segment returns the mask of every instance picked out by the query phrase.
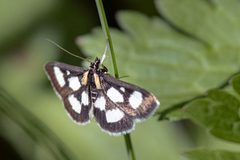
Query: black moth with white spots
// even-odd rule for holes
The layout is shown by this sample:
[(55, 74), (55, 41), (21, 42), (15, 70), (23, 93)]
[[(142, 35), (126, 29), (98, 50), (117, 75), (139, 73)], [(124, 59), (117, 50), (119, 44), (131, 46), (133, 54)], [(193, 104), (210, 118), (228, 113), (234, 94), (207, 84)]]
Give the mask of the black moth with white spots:
[(94, 116), (101, 129), (111, 135), (118, 136), (122, 134), (130, 133), (135, 127), (135, 122), (140, 122), (152, 116), (154, 112), (160, 104), (154, 95), (139, 87), (129, 83), (127, 83), (113, 77), (107, 73), (107, 68), (102, 65), (104, 69), (99, 69), (100, 63), (100, 59), (96, 58), (95, 62), (92, 62), (88, 70), (83, 68), (58, 62), (50, 62), (45, 65), (45, 69), (52, 84), (57, 94), (63, 99), (63, 103), (68, 114), (72, 120), (81, 125), (84, 125), (90, 122), (90, 119)]

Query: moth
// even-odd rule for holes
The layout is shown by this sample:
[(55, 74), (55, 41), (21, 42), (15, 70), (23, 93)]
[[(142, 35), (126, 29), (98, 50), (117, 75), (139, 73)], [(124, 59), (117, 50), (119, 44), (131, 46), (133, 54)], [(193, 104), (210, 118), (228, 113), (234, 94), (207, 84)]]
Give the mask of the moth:
[(89, 69), (74, 66), (59, 62), (48, 62), (45, 66), (46, 72), (56, 92), (63, 101), (63, 104), (69, 117), (75, 122), (80, 125), (84, 125), (90, 122), (91, 118), (94, 118), (102, 130), (110, 135), (119, 136), (123, 133), (124, 134), (130, 133), (135, 127), (135, 122), (141, 122), (153, 115), (155, 110), (159, 107), (160, 103), (153, 94), (137, 86), (120, 80), (113, 77), (107, 73), (107, 68), (100, 63), (100, 59), (96, 58), (94, 62), (91, 62)]

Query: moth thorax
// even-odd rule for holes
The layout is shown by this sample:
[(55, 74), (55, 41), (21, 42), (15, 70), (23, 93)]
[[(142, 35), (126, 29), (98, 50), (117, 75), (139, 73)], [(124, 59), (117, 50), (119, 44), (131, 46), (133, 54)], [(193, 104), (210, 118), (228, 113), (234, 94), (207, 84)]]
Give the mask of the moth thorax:
[(95, 71), (91, 70), (90, 69), (88, 78), (92, 89), (101, 89), (101, 86), (99, 76)]

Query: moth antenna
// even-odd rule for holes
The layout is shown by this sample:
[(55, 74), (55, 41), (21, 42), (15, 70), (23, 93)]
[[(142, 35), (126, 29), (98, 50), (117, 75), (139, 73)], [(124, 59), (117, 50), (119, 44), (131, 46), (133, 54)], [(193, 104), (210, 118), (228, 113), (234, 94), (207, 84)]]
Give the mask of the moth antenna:
[(68, 51), (53, 41), (49, 39), (45, 39), (48, 41), (52, 43), (62, 50), (71, 55), (75, 57), (89, 62), (92, 63), (92, 62), (87, 59), (83, 58), (72, 53)]
[(106, 45), (104, 53), (102, 57), (100, 65), (101, 64), (102, 66), (102, 63), (110, 56), (106, 56), (108, 45), (107, 47), (108, 39), (107, 37), (106, 41)]

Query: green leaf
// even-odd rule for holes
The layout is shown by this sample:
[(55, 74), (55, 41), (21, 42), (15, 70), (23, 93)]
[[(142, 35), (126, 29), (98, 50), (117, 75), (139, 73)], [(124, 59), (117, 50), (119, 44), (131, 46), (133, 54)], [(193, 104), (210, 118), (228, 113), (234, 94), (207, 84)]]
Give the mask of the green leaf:
[(205, 127), (210, 131), (210, 133), (219, 138), (230, 141), (240, 143), (240, 127), (239, 108), (240, 104), (239, 100), (232, 95), (222, 90), (212, 90), (208, 92), (208, 94), (207, 98), (196, 100), (188, 104), (183, 110), (186, 114), (188, 114), (191, 119), (197, 123), (204, 126)]
[(209, 151), (204, 149), (200, 149), (198, 150), (188, 151), (184, 153), (185, 156), (192, 160), (239, 160), (240, 158), (240, 153), (235, 152), (223, 151), (224, 150)]
[(235, 91), (239, 94), (240, 94), (240, 74), (235, 76), (234, 77), (232, 80), (232, 85)]
[(240, 39), (239, 29), (240, 25), (239, 16), (240, 15), (239, 8), (239, 0), (231, 0), (227, 1), (223, 0), (215, 0), (210, 3), (210, 1), (196, 0), (183, 0), (179, 1), (169, 0), (157, 0), (157, 5), (160, 12), (175, 25), (186, 32), (204, 41), (209, 44), (211, 48), (218, 52), (220, 48), (224, 48), (227, 47), (232, 48), (236, 47), (240, 44), (239, 37)]
[[(234, 5), (238, 2), (232, 0), (226, 5), (224, 1), (215, 1), (212, 4), (207, 1), (193, 0), (183, 0), (179, 1), (171, 0), (159, 0), (155, 2), (159, 12), (175, 27), (170, 27), (169, 24), (158, 17), (149, 17), (138, 12), (130, 11), (122, 11), (118, 13), (117, 20), (123, 31), (115, 29), (111, 29), (111, 33), (120, 76), (130, 76), (121, 80), (123, 80), (137, 85), (155, 94), (161, 103), (159, 110), (162, 113), (166, 113), (165, 116), (171, 119), (180, 119), (186, 117), (178, 110), (180, 108), (168, 109), (175, 105), (195, 98), (202, 95), (208, 90), (219, 86), (235, 73), (239, 71), (240, 61), (240, 51), (238, 38), (240, 40), (240, 19), (236, 18), (240, 9), (240, 5)], [(93, 59), (96, 57), (101, 57), (104, 51), (105, 41), (102, 32), (100, 28), (95, 28), (92, 33), (78, 38), (77, 43), (84, 52)], [(105, 63), (107, 67), (111, 69), (110, 65)], [(230, 10), (232, 5), (234, 11)]]

